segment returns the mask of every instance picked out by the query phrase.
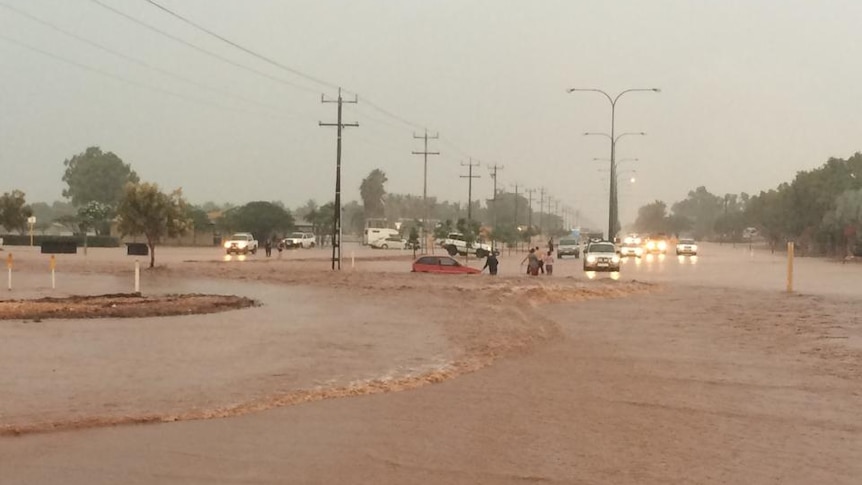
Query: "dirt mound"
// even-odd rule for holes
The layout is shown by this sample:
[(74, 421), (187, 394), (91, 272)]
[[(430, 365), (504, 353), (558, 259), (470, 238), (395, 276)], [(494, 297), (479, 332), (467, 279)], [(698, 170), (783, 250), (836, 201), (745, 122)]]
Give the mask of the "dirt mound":
[(33, 300), (12, 300), (0, 301), (0, 320), (23, 320), (99, 318), (127, 318), (161, 316), (170, 316), (212, 313), (255, 306), (260, 304), (249, 298), (227, 295), (181, 294), (177, 295), (143, 296), (137, 292), (127, 294), (112, 294), (88, 296), (72, 296), (64, 298), (49, 297)]

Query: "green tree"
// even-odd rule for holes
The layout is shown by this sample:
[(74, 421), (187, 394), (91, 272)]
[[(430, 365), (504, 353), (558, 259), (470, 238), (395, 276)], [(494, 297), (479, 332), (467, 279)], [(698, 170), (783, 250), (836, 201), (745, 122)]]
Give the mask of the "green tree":
[(285, 233), (291, 231), (295, 226), (293, 217), (288, 210), (266, 201), (254, 201), (237, 208), (229, 210), (223, 215), (221, 225), (233, 233), (239, 231), (252, 233), (260, 241), (264, 241), (278, 233)]
[(129, 164), (124, 163), (118, 156), (111, 152), (102, 152), (100, 147), (88, 147), (84, 152), (64, 161), (65, 171), (62, 179), (68, 186), (63, 192), (63, 196), (69, 198), (74, 206), (79, 207), (93, 201), (102, 203), (114, 209), (123, 197), (126, 183), (139, 183), (139, 177), (131, 168)]
[(481, 227), (479, 222), (475, 220), (468, 220), (465, 218), (461, 218), (456, 222), (456, 227), (459, 232), (464, 235), (465, 242), (466, 242), (469, 248), (477, 239)]
[(107, 205), (97, 201), (90, 201), (78, 209), (76, 216), (76, 221), (80, 230), (84, 235), (84, 250), (86, 255), (88, 244), (88, 234), (90, 229), (96, 229), (96, 234), (103, 234), (110, 231), (106, 228), (111, 224), (107, 221), (115, 211)]
[(197, 231), (205, 230), (211, 227), (213, 224), (205, 210), (201, 206), (189, 205), (186, 210), (186, 216), (190, 221), (192, 230)]
[(433, 235), (435, 239), (444, 239), (449, 233), (453, 232), (453, 223), (451, 219), (446, 219), (446, 220), (436, 225), (433, 231)]
[[(311, 221), (313, 224), (316, 230), (315, 234), (319, 236), (327, 235), (331, 235), (334, 229), (334, 223), (335, 211), (334, 202), (328, 202), (316, 210)], [(344, 229), (345, 221), (342, 221), (342, 232)]]
[(186, 203), (179, 188), (170, 194), (162, 193), (157, 184), (143, 183), (139, 184), (127, 183), (117, 210), (119, 221), (118, 227), (122, 235), (145, 235), (150, 253), (150, 268), (154, 267), (156, 245), (167, 237), (178, 237), (185, 233), (190, 225)]
[(408, 240), (408, 244), (411, 249), (412, 247), (413, 253), (413, 257), (416, 258), (416, 252), (419, 247), (420, 242), (419, 239), (419, 229), (418, 231), (419, 226), (414, 224), (410, 229)]
[(511, 247), (518, 243), (520, 238), (520, 233), (515, 225), (511, 222), (507, 223), (501, 223), (494, 227), (491, 236), (493, 240), (502, 242)]
[(639, 208), (637, 218), (634, 225), (638, 232), (649, 233), (658, 233), (667, 232), (669, 229), (666, 203), (659, 200), (653, 202)]
[(713, 234), (716, 219), (723, 213), (724, 203), (724, 199), (709, 192), (703, 185), (689, 192), (687, 198), (672, 205), (672, 210), (673, 214), (687, 218), (691, 221), (693, 234), (696, 239), (703, 239)]
[(342, 230), (346, 233), (351, 233), (357, 235), (359, 235), (363, 233), (365, 225), (364, 208), (356, 201), (352, 201), (342, 206)]
[(384, 217), (385, 213), (384, 200), (386, 193), (384, 185), (388, 180), (385, 173), (379, 169), (373, 169), (370, 173), (361, 183), (360, 188), (360, 193), (364, 206), (366, 218), (379, 218)]
[(32, 210), (26, 203), (25, 193), (19, 190), (15, 190), (5, 193), (0, 197), (0, 224), (8, 231), (16, 230), (24, 233), (27, 229), (27, 220), (32, 214)]

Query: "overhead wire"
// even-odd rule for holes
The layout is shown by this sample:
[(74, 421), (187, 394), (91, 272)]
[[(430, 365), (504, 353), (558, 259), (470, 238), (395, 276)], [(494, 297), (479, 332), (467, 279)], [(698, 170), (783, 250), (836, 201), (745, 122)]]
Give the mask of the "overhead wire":
[(233, 108), (168, 90), (162, 88), (131, 80), (100, 69), (89, 66), (30, 45), (0, 34), (0, 39), (16, 46), (42, 55), (87, 71), (111, 78), (122, 83), (149, 90), (197, 104), (222, 109), (222, 110), (275, 117), (270, 113), (262, 113), (248, 110)]
[(338, 86), (310, 75), (299, 70), (283, 64), (253, 50), (245, 47), (211, 30), (206, 28), (164, 6), (153, 0), (143, 0), (146, 2), (184, 22), (248, 54), (300, 77), (337, 90)]
[[(207, 34), (220, 40), (244, 52), (272, 65), (280, 68), (298, 76), (330, 88), (336, 89), (340, 88), (336, 84), (326, 81), (297, 69), (284, 64), (244, 46), (221, 35), (162, 5), (154, 0), (142, 0), (145, 2)], [(423, 130), (428, 127), (413, 122), (388, 110), (371, 100), (357, 92), (347, 89), (343, 89), (344, 92), (358, 96), (362, 96), (362, 102), (373, 109), (402, 123), (413, 128)]]
[(196, 51), (236, 67), (242, 69), (273, 81), (282, 84), (311, 93), (318, 94), (317, 90), (267, 73), (239, 63), (203, 48), (149, 24), (110, 6), (99, 0), (89, 0), (93, 3), (109, 11), (130, 21), (188, 47)]
[(5, 8), (32, 21), (40, 24), (48, 28), (105, 52), (134, 64), (160, 73), (164, 75), (212, 92), (258, 106), (266, 110), (271, 110), (275, 113), (301, 118), (298, 114), (281, 112), (277, 110), (274, 110), (272, 106), (207, 85), (184, 77), (169, 71), (150, 64), (140, 59), (132, 57), (66, 30), (36, 16), (0, 1), (0, 8)]
[[(145, 2), (197, 29), (247, 54), (299, 77), (333, 89), (339, 87), (335, 84), (284, 64), (233, 41), (153, 0), (142, 0)], [(155, 27), (134, 17), (105, 4), (99, 0), (89, 0), (92, 2), (135, 23), (185, 45), (199, 52), (218, 59), (236, 67), (241, 68), (275, 81), (317, 94), (315, 90), (271, 75), (231, 60), (209, 51)], [(343, 88), (342, 91), (362, 98), (362, 104), (406, 126), (414, 129), (425, 130), (427, 126), (412, 121), (389, 110), (358, 92)], [(449, 146), (466, 158), (477, 159), (452, 141), (441, 137), (441, 141)], [(381, 120), (371, 118), (366, 115), (367, 119), (382, 123), (386, 123)]]

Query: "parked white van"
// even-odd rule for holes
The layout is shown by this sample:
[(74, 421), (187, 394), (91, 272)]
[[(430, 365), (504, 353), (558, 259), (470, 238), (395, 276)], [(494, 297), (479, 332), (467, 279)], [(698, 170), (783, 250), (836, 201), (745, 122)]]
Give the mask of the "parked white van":
[(398, 230), (394, 229), (386, 228), (374, 228), (370, 227), (365, 229), (363, 237), (363, 245), (369, 245), (378, 240), (400, 235)]

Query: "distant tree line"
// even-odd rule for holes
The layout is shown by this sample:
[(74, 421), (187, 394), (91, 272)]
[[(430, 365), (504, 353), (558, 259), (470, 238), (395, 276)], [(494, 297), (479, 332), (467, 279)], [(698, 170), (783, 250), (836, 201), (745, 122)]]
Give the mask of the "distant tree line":
[(807, 171), (800, 171), (792, 181), (753, 196), (743, 193), (720, 196), (712, 194), (703, 186), (689, 192), (687, 199), (672, 204), (669, 213), (665, 202), (657, 200), (640, 208), (634, 226), (635, 230), (643, 232), (664, 232), (690, 235), (699, 239), (740, 240), (748, 227), (754, 227), (773, 247), (785, 241), (794, 241), (800, 249), (800, 254), (843, 254), (860, 249), (862, 229), (862, 154), (858, 153), (847, 159), (832, 158), (820, 167)]

